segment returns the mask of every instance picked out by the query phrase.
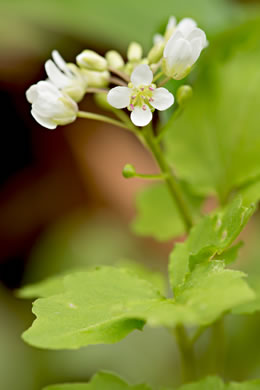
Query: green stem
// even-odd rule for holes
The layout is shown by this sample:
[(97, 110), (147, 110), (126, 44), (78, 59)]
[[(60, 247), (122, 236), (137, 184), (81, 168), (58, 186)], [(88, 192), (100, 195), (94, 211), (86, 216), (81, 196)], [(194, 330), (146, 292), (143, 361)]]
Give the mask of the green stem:
[(108, 93), (108, 89), (102, 88), (87, 88), (86, 91), (86, 93)]
[(119, 78), (115, 77), (110, 77), (109, 82), (110, 80), (110, 83), (117, 85), (123, 86), (127, 86), (127, 83)]
[(193, 347), (190, 342), (185, 328), (183, 325), (178, 325), (175, 329), (175, 333), (180, 352), (182, 361), (183, 374), (183, 378), (185, 382), (187, 382), (195, 380), (197, 375), (196, 373), (196, 369), (195, 358)]
[(158, 87), (162, 87), (164, 85), (169, 81), (171, 80), (171, 77), (167, 77), (163, 80), (162, 80)]
[(124, 80), (128, 83), (130, 82), (130, 78), (126, 73), (121, 71), (117, 69), (115, 69), (111, 67), (110, 66), (108, 70), (113, 73), (120, 77), (120, 78)]
[(170, 193), (173, 199), (175, 204), (177, 204), (179, 211), (184, 223), (186, 232), (188, 232), (193, 225), (192, 218), (190, 213), (189, 208), (182, 194), (182, 192), (178, 182), (174, 176), (172, 171), (165, 159), (161, 149), (153, 135), (151, 130), (152, 130), (150, 126), (145, 127), (147, 128), (143, 128), (143, 134), (145, 138), (147, 145), (152, 153), (158, 164), (163, 175), (165, 175), (165, 181), (168, 187)]
[(147, 179), (150, 180), (164, 180), (166, 179), (166, 175), (164, 174), (157, 174), (159, 175), (153, 174), (155, 175), (151, 174), (140, 174), (136, 173), (134, 177)]
[[(169, 131), (170, 127), (168, 126), (164, 126), (159, 133), (156, 138), (156, 142), (159, 143), (160, 143), (166, 132)], [(174, 112), (172, 115), (171, 119), (171, 123), (175, 121), (178, 118), (182, 111), (182, 107), (180, 105)]]
[(79, 111), (77, 115), (79, 118), (90, 119), (104, 122), (115, 125), (116, 126), (127, 129), (128, 130), (133, 131), (133, 128), (132, 128), (124, 123), (106, 116), (88, 112)]
[(154, 82), (158, 80), (164, 73), (163, 71), (162, 71), (158, 73), (154, 76), (153, 81)]

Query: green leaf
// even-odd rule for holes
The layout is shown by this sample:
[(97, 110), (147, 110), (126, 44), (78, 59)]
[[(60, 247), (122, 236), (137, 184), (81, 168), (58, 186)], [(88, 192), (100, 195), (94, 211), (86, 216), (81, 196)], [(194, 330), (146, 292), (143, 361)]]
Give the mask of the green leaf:
[(255, 380), (246, 382), (238, 383), (234, 382), (226, 383), (226, 384), (218, 377), (208, 377), (194, 383), (185, 384), (178, 388), (178, 390), (260, 390), (260, 380)]
[[(135, 233), (144, 236), (151, 236), (161, 241), (168, 240), (185, 233), (185, 226), (177, 207), (172, 198), (165, 184), (154, 185), (149, 186), (139, 192), (137, 196), (137, 215), (132, 224), (132, 227)], [(187, 199), (193, 210), (194, 214), (198, 213), (201, 204), (202, 198), (189, 193), (187, 188), (182, 183), (183, 193)]]
[(209, 261), (212, 257), (223, 260), (227, 264), (233, 261), (242, 243), (239, 243), (230, 249), (230, 247), (240, 233), (254, 211), (256, 206), (252, 205), (245, 207), (240, 197), (236, 197), (224, 210), (214, 214), (206, 216), (192, 229), (188, 238), (185, 243), (177, 244), (170, 256), (169, 271), (170, 281), (174, 292), (176, 293), (177, 289), (184, 281), (188, 273), (198, 264), (204, 261)]
[(69, 384), (53, 385), (45, 387), (43, 390), (151, 390), (146, 384), (132, 386), (128, 384), (123, 380), (119, 377), (111, 373), (105, 372), (100, 372), (93, 377), (89, 383), (85, 384), (81, 383), (82, 384)]
[(213, 261), (197, 265), (194, 271), (187, 277), (185, 282), (179, 289), (175, 299), (165, 299), (147, 282), (140, 279), (131, 273), (123, 270), (106, 267), (92, 271), (75, 273), (64, 277), (64, 293), (36, 300), (33, 311), (37, 317), (31, 328), (23, 334), (24, 340), (28, 343), (41, 348), (57, 349), (66, 348), (73, 349), (84, 345), (102, 343), (113, 343), (120, 340), (135, 329), (141, 329), (146, 322), (151, 326), (161, 326), (172, 327), (178, 324), (197, 325), (205, 325), (214, 321), (226, 311), (253, 298), (254, 294), (242, 279), (244, 274), (238, 271), (226, 270), (222, 261)]
[(233, 315), (234, 314), (252, 314), (256, 312), (260, 311), (260, 277), (258, 276), (254, 277), (251, 276), (248, 281), (249, 286), (250, 286), (255, 293), (255, 299), (249, 302), (240, 305), (232, 310)]
[(134, 261), (124, 259), (115, 264), (121, 268), (124, 268), (134, 273), (140, 277), (138, 278), (140, 278), (147, 281), (155, 287), (160, 293), (164, 295), (166, 292), (167, 286), (167, 282), (166, 278), (162, 273), (162, 272), (155, 271), (147, 267), (140, 263), (138, 263)]
[(29, 299), (43, 297), (47, 297), (63, 292), (64, 288), (63, 281), (64, 275), (62, 276), (51, 277), (39, 282), (34, 284), (30, 284), (18, 290), (16, 294), (18, 298)]
[(252, 203), (256, 203), (259, 202), (260, 198), (260, 181), (258, 177), (257, 179), (242, 188), (239, 192), (243, 199), (243, 203), (246, 205), (248, 205)]
[(134, 316), (135, 312), (142, 312), (156, 302), (162, 299), (159, 292), (146, 281), (140, 279), (131, 272), (110, 267), (102, 267), (95, 270), (75, 273), (64, 277), (64, 293), (36, 300), (33, 307), (33, 311), (37, 318), (30, 329), (23, 334), (24, 341), (39, 347), (53, 349), (68, 348), (73, 349), (84, 345), (102, 343), (113, 343), (118, 341), (135, 329), (142, 329), (144, 322), (142, 316)]
[(183, 114), (175, 124), (170, 120), (167, 125), (168, 131), (165, 136), (165, 144), (168, 158), (174, 167), (178, 177), (188, 182), (198, 194), (217, 194), (221, 201), (225, 201), (230, 192), (260, 175), (260, 139), (258, 109), (258, 102), (260, 98), (259, 49), (254, 51), (246, 51), (238, 54), (226, 63), (221, 62), (214, 58), (214, 41), (213, 47), (208, 54), (205, 50), (205, 60), (201, 75), (196, 81), (193, 98)]

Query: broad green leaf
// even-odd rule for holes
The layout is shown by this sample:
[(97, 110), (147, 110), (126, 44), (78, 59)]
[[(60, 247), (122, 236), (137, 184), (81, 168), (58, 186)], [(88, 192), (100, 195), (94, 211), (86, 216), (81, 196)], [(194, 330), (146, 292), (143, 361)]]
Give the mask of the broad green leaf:
[(125, 259), (118, 262), (119, 263), (115, 264), (121, 268), (124, 268), (134, 273), (140, 277), (142, 279), (147, 281), (153, 285), (161, 294), (165, 294), (166, 293), (167, 283), (166, 277), (162, 274), (162, 272), (155, 271), (143, 265), (143, 264), (128, 260)]
[(81, 383), (69, 384), (53, 385), (45, 387), (43, 390), (150, 390), (150, 387), (144, 384), (138, 385), (132, 385), (134, 386), (128, 384), (123, 380), (119, 377), (111, 373), (105, 372), (100, 372), (93, 377), (90, 382), (85, 384)]
[(178, 388), (178, 390), (260, 390), (260, 380), (254, 380), (240, 383), (234, 382), (227, 383), (225, 384), (221, 378), (217, 377), (207, 377), (197, 382), (186, 384)]
[(204, 55), (208, 58), (194, 88), (194, 96), (183, 114), (176, 123), (168, 122), (168, 131), (165, 136), (165, 142), (168, 158), (174, 167), (178, 177), (188, 182), (197, 193), (210, 194), (216, 194), (224, 202), (230, 192), (260, 175), (260, 139), (258, 109), (258, 102), (260, 98), (260, 90), (258, 86), (260, 81), (259, 67), (260, 49), (253, 51), (248, 50), (238, 54), (226, 63), (214, 59), (214, 48)]
[(259, 276), (253, 277), (255, 276), (250, 276), (248, 282), (249, 284), (252, 289), (255, 293), (255, 299), (249, 302), (240, 305), (232, 310), (233, 315), (234, 314), (252, 314), (260, 311), (260, 278)]
[(33, 307), (33, 311), (37, 318), (30, 329), (23, 334), (24, 340), (36, 346), (53, 349), (67, 348), (71, 349), (90, 344), (117, 342), (135, 329), (141, 329), (145, 323), (141, 317), (136, 317), (132, 314), (142, 312), (155, 302), (159, 302), (162, 298), (158, 291), (146, 281), (139, 278), (129, 271), (109, 267), (103, 267), (95, 270), (75, 273), (64, 277), (64, 293), (36, 300)]
[(20, 298), (28, 299), (42, 297), (47, 297), (63, 292), (64, 288), (63, 284), (63, 280), (64, 276), (58, 276), (54, 277), (51, 277), (42, 281), (38, 283), (28, 285), (18, 290), (16, 295)]
[(143, 325), (173, 327), (178, 324), (197, 325), (206, 325), (214, 321), (225, 312), (242, 303), (254, 298), (254, 294), (243, 280), (244, 273), (224, 269), (224, 263), (220, 261), (213, 261), (197, 265), (192, 273), (188, 275), (183, 285), (178, 289), (178, 293), (174, 299), (166, 299), (148, 282), (139, 278), (129, 271), (108, 267), (103, 267), (92, 271), (75, 273), (64, 277), (64, 292), (49, 297), (36, 300), (33, 307), (33, 311), (37, 318), (30, 329), (23, 334), (23, 338), (27, 343), (41, 348), (58, 349), (74, 349), (84, 345), (102, 343), (113, 343), (118, 341), (135, 329), (142, 329)]
[(187, 274), (199, 263), (212, 258), (221, 259), (227, 264), (233, 261), (242, 243), (240, 243), (230, 248), (231, 245), (240, 233), (255, 209), (255, 205), (244, 206), (241, 198), (237, 197), (222, 211), (214, 214), (206, 216), (192, 229), (188, 238), (184, 243), (176, 245), (170, 256), (169, 273), (171, 285), (175, 293), (177, 288), (183, 283)]
[[(149, 186), (139, 192), (137, 196), (137, 215), (132, 224), (132, 228), (136, 234), (147, 236), (151, 236), (161, 241), (168, 240), (185, 233), (185, 226), (177, 207), (172, 198), (165, 184), (155, 185)], [(183, 192), (187, 199), (188, 204), (191, 204), (194, 214), (199, 211), (199, 208), (201, 204), (202, 198), (197, 196), (191, 196), (183, 184)]]

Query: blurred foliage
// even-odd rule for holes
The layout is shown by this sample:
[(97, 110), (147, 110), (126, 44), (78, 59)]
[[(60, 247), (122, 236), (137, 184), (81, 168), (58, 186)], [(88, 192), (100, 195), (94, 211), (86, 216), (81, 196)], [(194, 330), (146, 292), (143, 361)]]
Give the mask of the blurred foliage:
[[(173, 0), (164, 0), (161, 4), (147, 0), (133, 0), (129, 3), (125, 3), (120, 0), (100, 1), (78, 0), (0, 0), (1, 23), (0, 30), (0, 45), (22, 45), (28, 49), (29, 46), (38, 52), (48, 45), (49, 37), (45, 33), (57, 32), (104, 46), (110, 46), (125, 50), (128, 41), (136, 40), (143, 44), (146, 50), (152, 41), (152, 36), (161, 25), (167, 21), (170, 15), (174, 15), (180, 18), (187, 16), (195, 18), (198, 22), (207, 32), (209, 36), (224, 30), (228, 26), (238, 23), (259, 10), (257, 6), (251, 7), (225, 0), (185, 0), (181, 1)], [(19, 34), (15, 33), (19, 27)]]
[[(260, 140), (258, 108), (260, 96), (259, 81), (259, 72), (260, 52), (258, 43), (260, 38), (260, 20), (258, 20), (258, 29), (256, 33), (256, 24), (252, 22), (252, 32), (248, 24), (243, 26), (245, 34), (249, 37), (246, 45), (244, 40), (238, 41), (235, 33), (230, 33), (230, 37), (234, 36), (234, 48), (232, 40), (228, 42), (231, 52), (225, 56), (225, 34), (222, 35), (223, 41), (221, 46), (218, 39), (212, 42), (208, 51), (205, 55), (198, 75), (194, 85), (194, 96), (182, 116), (174, 123), (170, 120), (166, 126), (168, 130), (165, 140), (168, 156), (179, 176), (190, 184), (196, 192), (204, 195), (217, 194), (221, 202), (224, 202), (232, 191), (247, 183), (256, 180), (260, 173), (260, 160), (259, 156)], [(223, 51), (219, 53), (219, 47), (222, 47)], [(253, 200), (258, 200), (255, 193)], [(240, 36), (242, 29), (238, 30)]]

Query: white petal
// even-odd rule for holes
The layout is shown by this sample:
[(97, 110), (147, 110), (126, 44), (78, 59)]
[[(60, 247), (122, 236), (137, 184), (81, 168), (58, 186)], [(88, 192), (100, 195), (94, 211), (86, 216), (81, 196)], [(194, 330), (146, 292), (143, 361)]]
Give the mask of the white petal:
[(56, 66), (52, 60), (48, 60), (45, 64), (45, 69), (48, 76), (52, 83), (59, 88), (63, 88), (69, 85), (71, 81), (69, 77), (68, 77)]
[(185, 18), (181, 20), (177, 27), (177, 31), (179, 31), (183, 34), (185, 38), (191, 33), (193, 29), (197, 27), (197, 24), (193, 19), (189, 18)]
[(203, 48), (202, 43), (200, 38), (196, 38), (198, 39), (193, 39), (191, 43), (192, 51), (193, 64), (192, 65), (196, 62), (199, 57), (201, 52)]
[(192, 48), (190, 43), (186, 40), (184, 38), (176, 40), (172, 46), (171, 54), (165, 58), (167, 62), (169, 68), (177, 66), (180, 66), (184, 68), (192, 65)]
[(191, 31), (192, 32), (188, 35), (187, 40), (189, 40), (191, 43), (194, 39), (198, 39), (198, 37), (201, 41), (202, 49), (206, 47), (208, 43), (207, 44), (207, 40), (206, 35), (204, 31), (198, 28), (196, 28)]
[(142, 85), (150, 85), (152, 82), (153, 78), (153, 74), (150, 68), (147, 64), (140, 64), (135, 68), (131, 75), (131, 80), (132, 84), (136, 87), (138, 87)]
[(146, 104), (145, 106), (145, 110), (142, 108), (138, 106), (135, 107), (130, 116), (133, 123), (137, 126), (143, 127), (149, 124), (149, 123), (152, 119), (152, 114), (150, 109)]
[(168, 21), (167, 28), (166, 26), (166, 31), (174, 28), (175, 27), (177, 22), (175, 17), (173, 16), (171, 16)]
[(154, 91), (153, 96), (153, 100), (150, 104), (155, 108), (161, 111), (168, 109), (174, 102), (174, 96), (165, 88), (158, 88)]
[(26, 92), (26, 97), (28, 101), (28, 102), (33, 103), (37, 98), (38, 94), (37, 89), (37, 85), (32, 85)]
[(61, 70), (66, 74), (69, 76), (71, 76), (71, 72), (66, 63), (60, 54), (57, 50), (53, 50), (52, 52), (52, 56), (55, 63), (58, 67)]
[(119, 86), (121, 87), (116, 87), (111, 89), (108, 94), (107, 96), (107, 100), (110, 105), (118, 109), (121, 109), (127, 107), (130, 103), (130, 99), (132, 91), (133, 90), (127, 87), (123, 87)]
[(178, 39), (183, 39), (183, 36), (181, 32), (177, 31), (176, 31), (169, 40), (166, 45), (164, 49), (164, 57), (170, 56), (173, 55), (175, 48), (176, 41), (180, 40)]
[(49, 129), (55, 129), (57, 126), (50, 118), (44, 117), (38, 114), (35, 110), (31, 110), (31, 113), (34, 118), (38, 123), (44, 127), (48, 128)]

